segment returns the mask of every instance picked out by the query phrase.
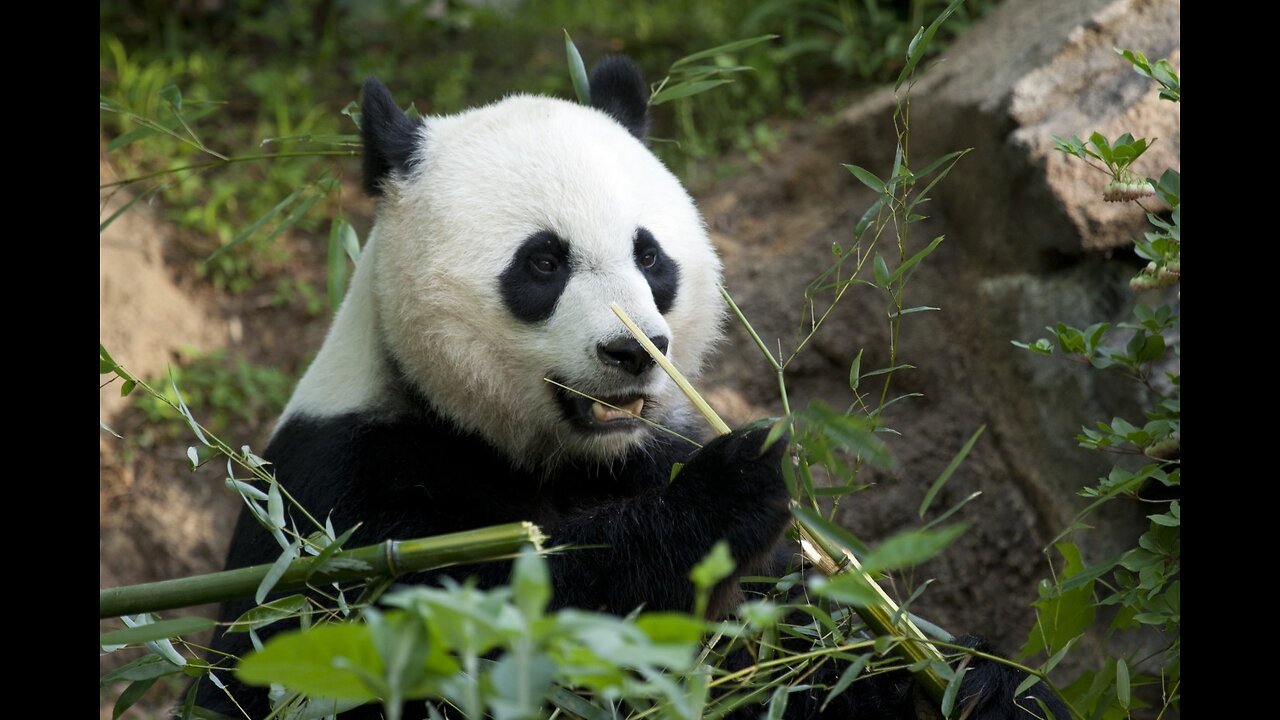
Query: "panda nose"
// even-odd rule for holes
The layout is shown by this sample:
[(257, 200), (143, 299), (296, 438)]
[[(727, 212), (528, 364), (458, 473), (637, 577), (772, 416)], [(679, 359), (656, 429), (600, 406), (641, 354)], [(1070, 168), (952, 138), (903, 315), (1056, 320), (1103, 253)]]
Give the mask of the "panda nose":
[[(614, 366), (638, 377), (655, 363), (647, 352), (634, 338), (624, 337), (605, 343), (598, 344), (597, 349), (598, 356), (607, 365)], [(665, 355), (670, 341), (664, 335), (651, 338), (655, 346)]]

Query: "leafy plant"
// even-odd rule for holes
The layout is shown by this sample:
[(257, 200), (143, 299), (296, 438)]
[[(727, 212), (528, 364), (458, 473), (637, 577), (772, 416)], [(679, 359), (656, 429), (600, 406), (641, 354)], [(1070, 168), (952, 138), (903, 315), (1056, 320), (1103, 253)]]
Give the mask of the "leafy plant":
[[(1058, 664), (1080, 636), (1100, 621), (1098, 608), (1110, 609), (1108, 632), (1150, 632), (1159, 648), (1152, 656), (1107, 659), (1102, 668), (1084, 673), (1065, 691), (1075, 707), (1090, 717), (1119, 715), (1144, 706), (1134, 688), (1151, 685), (1161, 714), (1180, 705), (1180, 415), (1179, 316), (1176, 301), (1172, 304), (1136, 304), (1133, 323), (1097, 323), (1083, 330), (1060, 323), (1048, 328), (1052, 337), (1015, 345), (1041, 355), (1067, 358), (1098, 369), (1121, 373), (1144, 386), (1150, 401), (1140, 425), (1119, 417), (1084, 428), (1076, 438), (1081, 448), (1117, 455), (1117, 462), (1107, 475), (1078, 493), (1091, 501), (1076, 516), (1070, 527), (1051, 543), (1064, 560), (1054, 579), (1041, 582), (1036, 624), (1022, 650), (1022, 655), (1050, 654), (1043, 668)], [(1180, 172), (1169, 168), (1158, 178), (1136, 179), (1130, 165), (1150, 144), (1126, 133), (1113, 142), (1094, 132), (1089, 149), (1077, 139), (1058, 140), (1057, 150), (1086, 161), (1101, 160), (1112, 177), (1103, 199), (1136, 201), (1156, 194), (1170, 208), (1168, 213), (1146, 210), (1153, 229), (1134, 242), (1137, 254), (1150, 262), (1129, 283), (1137, 291), (1175, 286), (1180, 280)], [(1076, 544), (1063, 539), (1087, 526), (1086, 519), (1104, 505), (1121, 499), (1150, 506), (1149, 525), (1133, 547), (1113, 557), (1087, 564)], [(1117, 49), (1138, 73), (1161, 84), (1160, 98), (1180, 102), (1180, 81), (1166, 59), (1150, 64), (1142, 53)], [(1107, 343), (1118, 335), (1128, 336), (1119, 346)]]

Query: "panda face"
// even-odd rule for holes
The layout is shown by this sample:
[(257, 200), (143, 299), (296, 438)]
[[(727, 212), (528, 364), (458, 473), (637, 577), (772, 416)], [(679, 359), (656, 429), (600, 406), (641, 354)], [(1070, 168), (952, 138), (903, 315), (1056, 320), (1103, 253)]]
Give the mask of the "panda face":
[(520, 96), (454, 116), (431, 118), (415, 129), (411, 161), (382, 180), (375, 231), (365, 252), (374, 263), (373, 288), (382, 343), (403, 374), (443, 417), (489, 440), (519, 464), (549, 467), (567, 459), (609, 460), (626, 452), (656, 432), (648, 425), (555, 385), (550, 380), (663, 425), (685, 427), (689, 408), (673, 383), (654, 365), (609, 308), (616, 301), (683, 372), (695, 377), (718, 336), (722, 312), (718, 291), (721, 267), (691, 199), (676, 179), (622, 124), (599, 110), (555, 99)]

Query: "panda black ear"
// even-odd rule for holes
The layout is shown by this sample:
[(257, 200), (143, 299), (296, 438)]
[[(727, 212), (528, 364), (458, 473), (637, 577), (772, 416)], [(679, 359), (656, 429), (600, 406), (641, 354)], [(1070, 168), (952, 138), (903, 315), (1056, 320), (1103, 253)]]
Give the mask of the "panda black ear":
[(619, 55), (606, 56), (596, 65), (589, 80), (592, 105), (610, 115), (643, 142), (646, 138), (649, 124), (648, 106), (649, 90), (639, 70), (629, 57)]
[(363, 84), (361, 135), (364, 150), (363, 157), (363, 187), (368, 194), (375, 197), (383, 194), (382, 181), (394, 172), (406, 177), (411, 171), (416, 161), (415, 154), (421, 139), (419, 132), (419, 123), (411, 119), (399, 108), (389, 90), (375, 77), (369, 76)]

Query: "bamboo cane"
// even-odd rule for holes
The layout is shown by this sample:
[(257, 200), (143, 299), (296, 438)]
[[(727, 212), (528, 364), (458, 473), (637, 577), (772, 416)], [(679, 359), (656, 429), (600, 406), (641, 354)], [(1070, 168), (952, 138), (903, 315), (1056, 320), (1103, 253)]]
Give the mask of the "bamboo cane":
[[(823, 574), (859, 573), (866, 584), (879, 594), (878, 603), (854, 608), (865, 623), (880, 637), (897, 637), (902, 641), (894, 644), (895, 653), (911, 663), (927, 659), (945, 664), (945, 659), (919, 628), (902, 613), (897, 605), (863, 569), (851, 550), (836, 545), (797, 518), (796, 523), (800, 531), (802, 552)], [(666, 372), (709, 423), (720, 434), (728, 434), (731, 430), (684, 377), (653, 344), (617, 303), (611, 303), (611, 309), (662, 369)], [(916, 674), (917, 679), (935, 702), (941, 702), (948, 683), (936, 670), (931, 662), (924, 665)], [(896, 626), (891, 620), (896, 616), (901, 616)]]
[[(331, 559), (356, 560), (360, 563), (327, 563), (315, 568), (316, 557), (294, 560), (275, 586), (275, 590), (296, 590), (312, 583), (344, 582), (378, 576), (390, 577), (449, 565), (488, 561), (516, 555), (524, 544), (531, 543), (539, 550), (545, 537), (537, 526), (526, 521), (461, 532), (401, 541), (391, 540), (334, 554)], [(266, 564), (202, 575), (100, 590), (100, 619), (197, 605), (253, 596), (272, 565)]]

